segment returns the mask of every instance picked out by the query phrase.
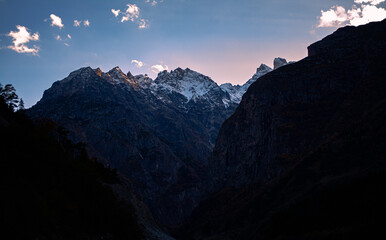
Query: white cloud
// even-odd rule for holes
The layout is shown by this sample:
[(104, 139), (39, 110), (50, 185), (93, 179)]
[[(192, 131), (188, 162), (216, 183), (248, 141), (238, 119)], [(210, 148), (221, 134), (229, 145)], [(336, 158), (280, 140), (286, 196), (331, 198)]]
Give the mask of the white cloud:
[(325, 11), (321, 10), (321, 15), (319, 19), (319, 23), (318, 27), (332, 27), (345, 25), (344, 23), (348, 21), (348, 16), (344, 7), (340, 6), (334, 6), (334, 7), (327, 11)]
[(89, 20), (85, 20), (84, 22), (84, 26), (89, 27), (90, 25), (90, 24)]
[(365, 24), (371, 22), (376, 21), (380, 21), (386, 18), (386, 10), (383, 8), (379, 8), (375, 6), (369, 5), (365, 5), (362, 10), (361, 12), (361, 16), (350, 20), (350, 24), (356, 26)]
[(111, 9), (111, 11), (114, 15), (116, 17), (121, 14), (122, 16), (120, 22), (122, 23), (128, 21), (137, 23), (139, 29), (144, 29), (149, 27), (149, 21), (146, 19), (140, 17), (140, 8), (135, 4), (126, 4), (127, 8), (124, 12), (120, 10)]
[(154, 73), (158, 73), (164, 71), (164, 70), (168, 70), (169, 69), (167, 65), (161, 66), (163, 65), (153, 65), (151, 68)]
[(72, 39), (71, 35), (69, 34), (67, 34), (68, 39)]
[(57, 35), (56, 38), (56, 40), (61, 40), (61, 39), (60, 35)]
[(80, 26), (81, 22), (82, 21), (74, 20), (74, 22), (73, 26), (78, 27)]
[(130, 62), (135, 64), (137, 68), (140, 68), (144, 66), (144, 63), (141, 61), (137, 60), (133, 60)]
[(60, 28), (61, 28), (65, 25), (62, 24), (62, 19), (59, 17), (53, 14), (50, 14), (50, 17), (52, 21), (51, 24), (51, 26), (56, 26)]
[(115, 15), (113, 16), (118, 17), (119, 13), (120, 15), (120, 10), (118, 9), (119, 10), (111, 9), (111, 12)]
[(68, 43), (64, 43), (65, 46), (69, 47), (70, 45)]
[(126, 4), (127, 8), (125, 13), (121, 20), (121, 22), (130, 21), (134, 22), (134, 20), (139, 18), (140, 12), (140, 11), (139, 7), (135, 4)]
[(39, 41), (39, 33), (37, 32), (31, 35), (27, 28), (23, 26), (18, 25), (15, 27), (19, 30), (15, 32), (13, 31), (12, 31), (7, 35), (13, 38), (13, 45), (7, 47), (19, 53), (30, 53), (34, 55), (38, 55), (39, 49), (36, 45), (32, 48), (26, 47), (28, 46), (24, 45), (31, 41)]
[(319, 21), (318, 28), (325, 27), (341, 27), (346, 25), (350, 25), (357, 26), (369, 23), (375, 21), (380, 21), (386, 18), (386, 9), (380, 7), (374, 6), (386, 0), (355, 0), (355, 4), (362, 4), (359, 6), (355, 5), (350, 9), (346, 10), (343, 6), (334, 6), (327, 11), (321, 11), (321, 16), (319, 17)]
[(358, 4), (369, 3), (372, 5), (377, 5), (385, 1), (386, 0), (354, 0), (354, 2)]

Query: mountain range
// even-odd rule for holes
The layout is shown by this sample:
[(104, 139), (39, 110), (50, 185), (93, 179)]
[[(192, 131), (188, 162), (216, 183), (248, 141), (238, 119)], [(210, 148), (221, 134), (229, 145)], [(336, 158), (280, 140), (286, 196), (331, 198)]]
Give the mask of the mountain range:
[[(344, 27), (308, 47), (308, 56), (297, 62), (288, 62), (281, 58), (274, 59), (274, 69), (262, 64), (244, 85), (218, 84), (208, 77), (187, 68), (160, 72), (154, 80), (145, 75), (124, 74), (118, 66), (107, 72), (87, 67), (77, 70), (45, 91), (41, 100), (26, 113), (34, 119), (49, 118), (66, 128), (72, 141), (85, 143), (89, 155), (108, 167), (117, 169), (120, 179), (137, 198), (137, 203), (149, 208), (157, 223), (151, 225), (164, 230), (168, 229), (178, 239), (349, 239), (359, 236), (365, 238), (381, 232), (382, 218), (385, 212), (383, 190), (386, 185), (385, 92), (384, 57), (386, 53), (386, 20), (357, 27)], [(125, 198), (125, 191), (115, 191), (120, 197)]]
[[(133, 76), (130, 72), (124, 74), (118, 66), (105, 73), (100, 69), (82, 68), (73, 72), (63, 80), (55, 82), (52, 87), (45, 91), (42, 99), (27, 112), (32, 118), (49, 118), (68, 129), (70, 138), (75, 142), (87, 143), (87, 149), (91, 156), (96, 158), (107, 166), (118, 169), (123, 178), (131, 185), (149, 207), (156, 219), (166, 225), (176, 225), (188, 216), (201, 199), (208, 180), (208, 164), (207, 160), (213, 149), (219, 129), (224, 120), (233, 114), (244, 93), (252, 83), (272, 69), (265, 65), (261, 65), (254, 76), (242, 86), (227, 84), (219, 86), (210, 78), (192, 70), (178, 68), (170, 72), (162, 71), (154, 81), (146, 75)], [(286, 64), (286, 60), (281, 59), (281, 65)]]

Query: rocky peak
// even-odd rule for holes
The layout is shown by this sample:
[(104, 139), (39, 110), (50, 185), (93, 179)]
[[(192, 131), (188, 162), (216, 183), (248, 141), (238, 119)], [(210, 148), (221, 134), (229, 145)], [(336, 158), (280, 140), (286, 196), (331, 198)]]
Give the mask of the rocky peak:
[(78, 77), (84, 80), (86, 80), (96, 75), (96, 74), (92, 68), (90, 67), (84, 67), (72, 72), (71, 72), (67, 78), (65, 79), (68, 81), (72, 80), (73, 78)]
[(89, 74), (94, 73), (93, 69), (92, 68), (88, 66), (89, 67), (84, 67), (79, 69), (72, 72), (71, 72), (69, 76), (81, 74), (85, 75)]
[(264, 64), (261, 64), (260, 67), (257, 68), (256, 72), (252, 77), (252, 78), (247, 81), (243, 86), (245, 88), (246, 86), (246, 89), (243, 89), (246, 91), (249, 86), (259, 78), (272, 71), (272, 68)]
[[(265, 64), (261, 64), (257, 69), (255, 74), (243, 85), (242, 86), (238, 85), (227, 84), (223, 84), (220, 86), (222, 90), (226, 92), (230, 95), (231, 101), (235, 102), (236, 103), (240, 103), (242, 97), (246, 91), (247, 91), (251, 84), (255, 82), (256, 80), (270, 72), (274, 70)], [(289, 64), (284, 58), (275, 58), (274, 61), (274, 69), (276, 69), (282, 66)], [(294, 62), (289, 62), (292, 63)]]
[(228, 84), (223, 84), (220, 86), (222, 90), (226, 92), (230, 95), (231, 101), (235, 102), (236, 103), (240, 103), (242, 97), (247, 90), (248, 90), (249, 86), (259, 78), (272, 71), (272, 69), (268, 66), (264, 64), (261, 64), (257, 69), (255, 74), (243, 85), (242, 86), (238, 85), (234, 85), (227, 83)]
[(171, 73), (175, 73), (182, 76), (186, 73), (185, 72), (182, 68), (179, 67), (177, 68), (173, 71), (172, 69)]
[(131, 74), (130, 70), (127, 74), (127, 77), (130, 79), (135, 79), (135, 77)]
[(274, 70), (276, 70), (278, 68), (288, 64), (286, 59), (278, 57), (279, 58), (275, 58), (274, 61)]
[(170, 73), (166, 71), (160, 72), (154, 82), (156, 83), (157, 87), (163, 90), (169, 91), (173, 91), (181, 94), (185, 96), (189, 100), (193, 98), (200, 97), (208, 93), (211, 89), (218, 88), (218, 85), (210, 78), (192, 70), (187, 67), (184, 71), (181, 67), (171, 71)]
[(273, 70), (268, 66), (264, 64), (262, 64), (257, 68), (256, 73), (263, 72), (268, 72)]
[(260, 77), (272, 71), (272, 70), (273, 69), (268, 66), (264, 64), (261, 64), (259, 68), (258, 67), (254, 76), (252, 78)]
[(108, 73), (112, 78), (117, 79), (123, 79), (127, 78), (127, 77), (118, 66), (116, 67), (115, 67), (108, 72)]
[(136, 80), (133, 75), (130, 72), (127, 74), (131, 74), (129, 76), (124, 74), (122, 70), (117, 66), (112, 69), (107, 73), (111, 78), (112, 82), (117, 84), (121, 83), (125, 83), (130, 85), (133, 86), (137, 84)]
[(98, 67), (98, 68), (94, 70), (95, 74), (99, 76), (100, 77), (102, 77), (102, 73), (103, 73), (101, 69)]

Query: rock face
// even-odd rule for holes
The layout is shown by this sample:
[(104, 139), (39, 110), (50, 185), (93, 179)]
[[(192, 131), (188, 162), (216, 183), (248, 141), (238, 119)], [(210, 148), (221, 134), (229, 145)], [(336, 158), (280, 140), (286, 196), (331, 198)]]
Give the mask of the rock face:
[[(328, 36), (322, 40), (317, 42), (313, 44), (308, 47), (308, 54), (310, 57), (315, 56), (325, 56), (325, 58), (333, 56), (338, 57), (345, 58), (343, 57), (354, 55), (358, 53), (357, 50), (368, 51), (362, 47), (365, 45), (372, 44), (371, 48), (374, 49), (378, 48), (383, 49), (383, 41), (378, 42), (371, 39), (373, 37), (380, 41), (381, 33), (376, 33), (377, 26), (373, 24), (369, 25), (356, 27), (350, 26), (338, 29), (333, 35)], [(346, 38), (349, 34), (352, 38)], [(360, 31), (357, 31), (359, 27)]]
[[(366, 92), (366, 87), (374, 83), (370, 80), (385, 76), (383, 70), (373, 68), (378, 62), (384, 62), (383, 57), (385, 46), (385, 21), (358, 27), (346, 27), (325, 38), (309, 47), (310, 56), (298, 62), (284, 66), (261, 77), (248, 89), (234, 115), (225, 121), (221, 129), (212, 155), (209, 161), (211, 174), (214, 178), (213, 189), (220, 189), (227, 186), (240, 186), (254, 182), (264, 184), (270, 181), (295, 164), (303, 156), (322, 142), (362, 115), (366, 112), (365, 102), (358, 102), (358, 106), (348, 109), (346, 105), (354, 90), (364, 88), (357, 100), (365, 96), (369, 98), (377, 98), (375, 93)], [(379, 88), (377, 94), (382, 94)]]
[(288, 64), (286, 60), (287, 59), (279, 58), (275, 58), (274, 61), (274, 70), (278, 69), (280, 67), (284, 66)]
[(382, 100), (375, 108), (370, 108), (366, 115), (344, 131), (327, 140), (303, 159), (295, 166), (277, 179), (262, 187), (255, 184), (251, 184), (238, 189), (231, 188), (225, 189), (203, 201), (194, 212), (190, 220), (184, 224), (175, 238), (180, 239), (296, 239), (305, 240), (328, 239), (374, 239), (386, 237), (383, 226), (386, 212), (383, 206), (386, 199), (384, 192), (386, 185), (386, 144), (385, 137), (386, 101)]
[(212, 190), (223, 189), (204, 200), (194, 212), (191, 219), (182, 227), (177, 235), (181, 239), (331, 239), (375, 238), (386, 237), (382, 226), (385, 212), (384, 208), (386, 180), (386, 126), (386, 75), (384, 69), (386, 49), (386, 20), (357, 27), (345, 27), (309, 47), (309, 56), (299, 62), (282, 67), (260, 78), (248, 89), (235, 113), (222, 125), (213, 154), (209, 160), (210, 171), (215, 180)]
[(73, 72), (66, 78), (53, 84), (51, 88), (45, 91), (42, 99), (28, 111), (29, 115), (36, 118), (50, 118), (68, 129), (73, 141), (87, 143), (88, 152), (105, 164), (117, 169), (125, 180), (131, 184), (150, 209), (157, 220), (166, 225), (175, 225), (185, 218), (198, 203), (202, 194), (203, 184), (207, 183), (207, 159), (213, 148), (218, 131), (224, 120), (233, 113), (237, 105), (230, 97), (228, 93), (224, 91), (210, 78), (189, 69), (177, 69), (170, 72), (162, 71), (154, 81), (145, 75), (134, 76), (130, 73), (124, 74), (117, 66), (105, 74), (99, 69), (87, 67)]

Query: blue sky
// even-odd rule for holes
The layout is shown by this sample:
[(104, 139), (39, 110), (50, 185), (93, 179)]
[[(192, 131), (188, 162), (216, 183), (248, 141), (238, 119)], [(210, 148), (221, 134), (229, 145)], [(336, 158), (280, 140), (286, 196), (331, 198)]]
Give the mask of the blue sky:
[[(250, 78), (262, 62), (272, 66), (273, 57), (284, 57), (288, 60), (299, 60), (307, 55), (306, 46), (333, 32), (337, 27), (349, 24), (355, 24), (360, 16), (354, 16), (353, 10), (361, 9), (360, 14), (365, 14), (365, 6), (368, 6), (367, 15), (382, 17), (385, 0), (350, 0), (229, 0), (158, 0), (155, 5), (152, 0), (60, 0), (0, 0), (0, 83), (12, 83), (28, 107), (34, 104), (41, 98), (43, 91), (51, 86), (54, 81), (61, 80), (74, 70), (84, 66), (99, 67), (105, 72), (118, 65), (124, 72), (130, 71), (135, 74), (146, 73), (155, 79), (157, 70), (162, 68), (174, 69), (178, 67), (188, 67), (209, 76), (218, 83), (230, 82), (234, 84), (242, 84)], [(11, 32), (18, 33), (17, 26), (25, 27), (29, 34), (28, 41), (21, 45), (14, 45)], [(144, 65), (140, 68), (132, 60), (140, 61)], [(113, 11), (121, 10), (116, 18)], [(79, 26), (74, 26), (74, 20), (79, 21)], [(120, 22), (125, 16), (127, 21)], [(89, 26), (84, 26), (87, 19)], [(342, 16), (342, 7), (345, 11)], [(55, 16), (60, 18), (61, 22)]]

